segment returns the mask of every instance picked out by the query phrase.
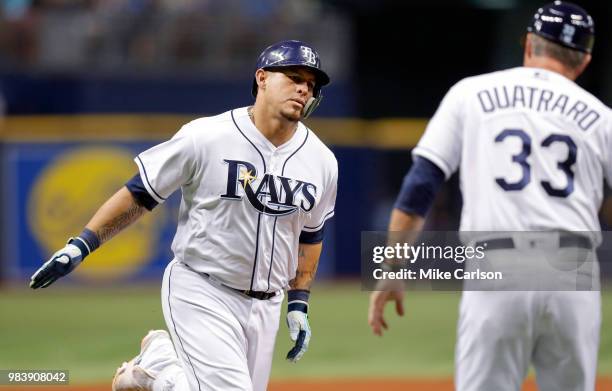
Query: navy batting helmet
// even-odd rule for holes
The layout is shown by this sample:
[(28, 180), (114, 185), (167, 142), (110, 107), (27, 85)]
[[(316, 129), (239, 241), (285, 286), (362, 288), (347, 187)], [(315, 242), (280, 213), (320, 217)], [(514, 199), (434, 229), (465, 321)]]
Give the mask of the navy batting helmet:
[[(256, 64), (256, 69), (270, 69), (282, 67), (298, 66), (305, 67), (312, 71), (316, 77), (316, 82), (312, 98), (307, 103), (304, 109), (304, 118), (308, 117), (318, 105), (322, 99), (321, 88), (329, 83), (330, 79), (326, 72), (321, 69), (321, 63), (318, 52), (309, 45), (303, 42), (295, 40), (287, 40), (279, 42), (268, 47), (261, 53)], [(252, 85), (252, 95), (256, 97), (258, 88), (255, 78)]]
[(538, 9), (533, 18), (531, 24), (527, 27), (527, 31), (569, 48), (583, 52), (591, 53), (594, 42), (594, 23), (592, 17), (581, 7), (572, 3), (563, 1), (555, 1)]

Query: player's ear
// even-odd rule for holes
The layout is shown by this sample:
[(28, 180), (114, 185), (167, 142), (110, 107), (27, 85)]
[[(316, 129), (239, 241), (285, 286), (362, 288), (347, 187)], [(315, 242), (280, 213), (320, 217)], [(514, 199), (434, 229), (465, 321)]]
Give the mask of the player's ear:
[(532, 41), (532, 37), (533, 37), (531, 33), (527, 33), (525, 36), (523, 45), (524, 49), (524, 63), (533, 57), (532, 51), (533, 49)]
[(255, 79), (259, 89), (264, 91), (265, 87), (265, 83), (267, 75), (266, 71), (262, 69), (258, 69), (255, 74)]

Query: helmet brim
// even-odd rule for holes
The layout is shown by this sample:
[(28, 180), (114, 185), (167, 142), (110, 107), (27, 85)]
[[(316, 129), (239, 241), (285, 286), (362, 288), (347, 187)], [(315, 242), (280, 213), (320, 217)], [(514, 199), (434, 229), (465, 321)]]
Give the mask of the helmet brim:
[(567, 48), (589, 54), (592, 53), (592, 50), (594, 42), (594, 36), (590, 35), (584, 38), (583, 41), (577, 42), (565, 42), (556, 37), (551, 34), (547, 34), (546, 32), (538, 31), (528, 26), (527, 32), (534, 34), (543, 38), (551, 42), (562, 46)]
[[(318, 68), (306, 65), (287, 64), (289, 65), (279, 65), (264, 67), (258, 69), (268, 70), (272, 70), (285, 68), (290, 67), (301, 67), (306, 69), (314, 74), (316, 79), (316, 85), (315, 89), (320, 91), (321, 87), (328, 85), (331, 81), (329, 77), (325, 72)], [(252, 89), (252, 93), (253, 97), (256, 97), (258, 88), (257, 83), (255, 79), (253, 79)]]

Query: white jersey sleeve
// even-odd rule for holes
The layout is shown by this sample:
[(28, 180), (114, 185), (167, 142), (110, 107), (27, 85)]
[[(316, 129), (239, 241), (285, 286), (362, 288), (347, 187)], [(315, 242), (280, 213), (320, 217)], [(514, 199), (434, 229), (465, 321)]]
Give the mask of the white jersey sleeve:
[(604, 150), (605, 155), (604, 160), (604, 165), (603, 169), (606, 182), (608, 186), (612, 188), (612, 110), (607, 110), (607, 116), (605, 120), (605, 129), (607, 130), (604, 134), (604, 145), (606, 146)]
[(337, 182), (338, 174), (337, 163), (334, 158), (334, 166), (333, 171), (330, 172), (330, 179), (326, 185), (326, 187), (320, 200), (309, 214), (302, 231), (309, 232), (315, 232), (319, 231), (323, 228), (325, 221), (334, 216), (335, 203), (337, 191)]
[(443, 171), (447, 180), (459, 167), (462, 147), (462, 121), (461, 106), (462, 98), (460, 89), (461, 83), (457, 83), (448, 91), (434, 115), (428, 124), (424, 134), (415, 148), (412, 152), (414, 156), (421, 156), (431, 161)]
[(197, 163), (193, 136), (189, 131), (189, 123), (180, 129), (172, 139), (157, 145), (139, 154), (134, 160), (138, 166), (142, 180), (149, 194), (159, 203), (163, 202), (175, 191), (182, 186), (190, 182), (195, 172)]

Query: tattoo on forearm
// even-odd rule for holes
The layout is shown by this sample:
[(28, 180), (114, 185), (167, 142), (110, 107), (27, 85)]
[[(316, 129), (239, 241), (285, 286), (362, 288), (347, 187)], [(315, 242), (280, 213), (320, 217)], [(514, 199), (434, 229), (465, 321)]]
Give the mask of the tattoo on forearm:
[(116, 234), (136, 220), (145, 213), (146, 209), (138, 204), (134, 203), (126, 211), (98, 229), (96, 233), (99, 239), (101, 244), (109, 240)]
[(300, 247), (298, 251), (298, 269), (295, 278), (288, 282), (291, 289), (309, 289), (315, 276), (318, 264), (318, 262), (314, 262), (310, 264), (306, 263), (306, 257), (304, 248)]
[(289, 282), (290, 288), (295, 289), (309, 289), (314, 278), (316, 270), (310, 271), (304, 271), (298, 270), (296, 273), (296, 277)]

